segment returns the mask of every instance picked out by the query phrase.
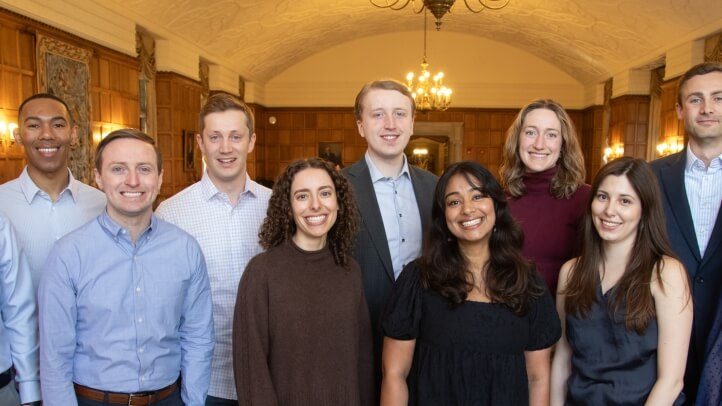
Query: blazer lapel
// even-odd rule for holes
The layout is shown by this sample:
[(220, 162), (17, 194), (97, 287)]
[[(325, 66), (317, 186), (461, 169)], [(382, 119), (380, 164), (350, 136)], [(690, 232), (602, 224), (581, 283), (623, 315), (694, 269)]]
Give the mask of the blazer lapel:
[(362, 159), (349, 168), (348, 172), (354, 179), (354, 184), (359, 211), (363, 222), (369, 232), (370, 238), (378, 253), (383, 263), (384, 269), (393, 282), (394, 275), (392, 262), (379, 205), (375, 194), (368, 167), (364, 159)]
[(700, 253), (688, 200), (684, 183), (684, 177), (686, 154), (686, 149), (675, 155), (675, 159), (671, 160), (670, 164), (661, 169), (661, 179), (665, 186), (664, 189), (665, 194), (664, 198), (668, 199), (674, 217), (681, 230), (682, 234), (690, 249), (699, 262), (701, 259)]

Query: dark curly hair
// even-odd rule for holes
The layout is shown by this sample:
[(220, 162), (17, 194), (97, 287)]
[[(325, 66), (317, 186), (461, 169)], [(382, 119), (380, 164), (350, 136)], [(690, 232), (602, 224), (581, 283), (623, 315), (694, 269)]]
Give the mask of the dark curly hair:
[(336, 264), (344, 267), (348, 265), (354, 238), (358, 227), (358, 212), (353, 192), (347, 180), (330, 163), (319, 158), (309, 158), (295, 161), (286, 167), (284, 171), (277, 179), (274, 185), (266, 216), (259, 234), (260, 244), (266, 249), (279, 245), (293, 237), (297, 229), (292, 213), (291, 202), (291, 185), (296, 174), (306, 169), (312, 168), (326, 170), (333, 182), (337, 198), (338, 210), (336, 221), (329, 231), (327, 237), (327, 244), (333, 255)]
[(448, 166), (438, 182), (435, 190), (432, 211), (432, 224), (425, 238), (423, 253), (419, 260), (420, 278), (424, 287), (432, 289), (448, 300), (452, 307), (462, 304), (473, 287), (472, 278), (468, 269), (469, 263), (459, 249), (458, 241), (448, 228), (446, 218), (445, 192), (451, 178), (457, 175), (463, 176), (471, 185), (478, 186), (482, 192), (493, 200), (496, 219), (493, 231), (489, 239), (490, 259), (486, 266), (485, 281), (486, 291), (492, 302), (507, 305), (515, 314), (522, 315), (526, 313), (530, 300), (543, 294), (544, 288), (539, 278), (534, 275), (536, 271), (532, 263), (522, 255), (523, 233), (508, 209), (506, 198), (501, 186), (490, 172), (484, 166), (472, 161), (463, 161)]

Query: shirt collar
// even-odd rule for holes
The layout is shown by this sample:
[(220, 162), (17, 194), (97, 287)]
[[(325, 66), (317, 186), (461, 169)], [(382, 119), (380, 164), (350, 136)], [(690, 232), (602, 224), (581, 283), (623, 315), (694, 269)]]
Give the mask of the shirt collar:
[[(703, 161), (696, 156), (691, 149), (688, 144), (686, 148), (685, 172), (691, 172), (694, 167), (703, 168), (707, 168)], [(710, 163), (709, 168), (718, 168), (722, 167), (722, 155), (719, 155), (711, 160)]]
[[(119, 237), (123, 236), (128, 239), (127, 231), (110, 217), (107, 211), (107, 206), (99, 216), (98, 220), (102, 228), (106, 230), (110, 234), (114, 237)], [(157, 229), (158, 220), (155, 214), (151, 214), (151, 220), (150, 224), (140, 235), (137, 241), (140, 241), (141, 237), (145, 235), (150, 236), (153, 230)]]
[[(219, 191), (208, 175), (207, 171), (205, 171), (200, 182), (201, 191), (202, 195), (207, 202), (217, 196), (223, 196), (223, 192)], [(246, 177), (244, 190), (241, 192), (241, 196), (246, 195), (253, 197), (259, 196), (258, 195), (257, 187), (260, 185), (250, 179), (250, 177), (246, 172), (245, 177)]]
[[(29, 175), (27, 166), (26, 166), (19, 177), (19, 181), (22, 192), (29, 204), (30, 204), (36, 195), (40, 193), (46, 194), (46, 192), (42, 191), (34, 182)], [(67, 190), (69, 194), (75, 203), (79, 186), (78, 181), (74, 178), (70, 169), (67, 169), (69, 178), (69, 182), (65, 189), (60, 194), (61, 197)]]
[(403, 163), (402, 168), (398, 176), (392, 178), (383, 176), (374, 164), (367, 150), (365, 154), (365, 159), (369, 170), (372, 183), (378, 182), (377, 181), (389, 178), (390, 179), (397, 179), (404, 175), (409, 178), (410, 178), (408, 163), (405, 155), (403, 155)]

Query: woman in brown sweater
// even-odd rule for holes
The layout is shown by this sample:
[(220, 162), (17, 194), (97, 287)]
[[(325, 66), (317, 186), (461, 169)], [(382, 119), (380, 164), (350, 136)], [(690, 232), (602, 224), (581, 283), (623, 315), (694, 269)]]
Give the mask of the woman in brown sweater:
[(239, 405), (335, 405), (371, 405), (373, 393), (371, 328), (358, 265), (350, 256), (351, 242), (356, 229), (356, 207), (347, 180), (320, 158), (293, 162), (277, 180), (259, 236), (266, 251), (250, 261), (240, 282), (234, 316), (233, 335), (234, 369)]

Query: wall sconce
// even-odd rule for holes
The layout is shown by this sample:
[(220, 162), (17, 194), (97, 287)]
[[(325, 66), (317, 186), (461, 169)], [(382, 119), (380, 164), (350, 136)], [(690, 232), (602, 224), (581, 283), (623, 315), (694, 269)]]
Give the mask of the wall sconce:
[(17, 124), (12, 122), (8, 123), (4, 121), (0, 121), (0, 145), (5, 146), (11, 146), (14, 142), (14, 130), (18, 128)]
[(659, 157), (662, 157), (679, 152), (684, 148), (684, 142), (680, 140), (680, 137), (668, 137), (665, 142), (661, 143), (656, 146), (657, 153)]
[(608, 147), (604, 149), (603, 159), (605, 163), (618, 158), (624, 156), (624, 144), (616, 144), (611, 147)]
[(413, 150), (413, 154), (416, 155), (427, 155), (428, 153), (428, 149), (426, 148), (417, 148)]

